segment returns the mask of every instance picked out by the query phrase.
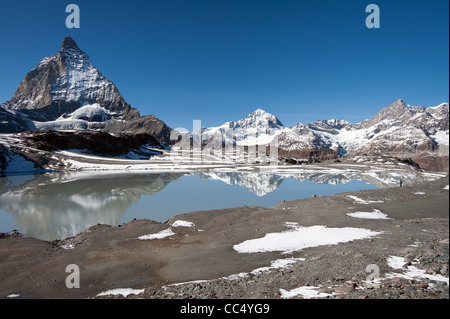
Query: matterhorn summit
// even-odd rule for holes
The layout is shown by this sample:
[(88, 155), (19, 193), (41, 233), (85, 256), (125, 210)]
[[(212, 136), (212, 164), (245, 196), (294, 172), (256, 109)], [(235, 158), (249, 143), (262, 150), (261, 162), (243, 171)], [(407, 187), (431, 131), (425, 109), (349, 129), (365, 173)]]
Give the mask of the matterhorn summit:
[(152, 115), (141, 117), (139, 111), (128, 104), (119, 92), (115, 84), (103, 76), (96, 67), (92, 65), (88, 54), (84, 52), (69, 35), (64, 38), (60, 50), (53, 56), (45, 58), (32, 70), (27, 74), (10, 100), (0, 105), (0, 120), (5, 124), (0, 126), (0, 132), (7, 133), (14, 133), (29, 130), (53, 130), (70, 129), (83, 130), (87, 129), (114, 132), (142, 132), (149, 133), (165, 142), (169, 141), (170, 129), (161, 121)]
[(70, 36), (66, 36), (60, 49), (55, 56), (45, 58), (38, 64), (36, 68), (29, 72), (19, 86), (12, 99), (4, 103), (7, 109), (19, 111), (32, 120), (42, 122), (53, 121), (63, 116), (67, 116), (82, 107), (89, 105), (100, 105), (111, 118), (129, 119), (138, 117), (139, 113), (136, 109), (132, 109), (125, 101), (113, 83), (105, 78), (91, 63), (88, 55), (80, 49), (76, 43)]

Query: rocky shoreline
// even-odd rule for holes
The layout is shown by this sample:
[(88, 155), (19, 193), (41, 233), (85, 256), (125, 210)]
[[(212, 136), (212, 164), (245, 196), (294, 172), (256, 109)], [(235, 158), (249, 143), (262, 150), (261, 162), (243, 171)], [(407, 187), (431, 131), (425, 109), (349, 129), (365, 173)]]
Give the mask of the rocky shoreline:
[[(177, 216), (164, 223), (136, 219), (119, 227), (100, 225), (91, 227), (75, 237), (50, 242), (23, 237), (16, 233), (0, 235), (0, 298), (21, 298), (78, 299), (82, 298), (209, 299), (277, 299), (281, 298), (380, 299), (448, 299), (448, 245), (449, 236), (448, 189), (449, 177), (435, 181), (416, 183), (409, 186), (352, 192), (280, 203), (273, 208), (245, 207), (211, 211), (195, 212)], [(238, 252), (235, 246), (247, 241), (258, 240), (270, 235), (290, 232), (293, 223), (305, 228), (322, 225), (328, 229), (365, 229), (376, 232), (376, 236), (346, 241), (336, 244), (317, 245), (289, 252), (275, 251), (247, 253)], [(68, 275), (65, 270), (68, 264), (78, 264), (81, 274), (81, 288), (69, 290), (64, 283)], [(353, 218), (350, 213), (383, 211), (387, 219), (371, 219)], [(366, 271), (369, 265), (376, 265), (378, 279), (369, 280), (372, 271)], [(140, 240), (157, 236), (170, 230), (168, 236), (152, 240)]]

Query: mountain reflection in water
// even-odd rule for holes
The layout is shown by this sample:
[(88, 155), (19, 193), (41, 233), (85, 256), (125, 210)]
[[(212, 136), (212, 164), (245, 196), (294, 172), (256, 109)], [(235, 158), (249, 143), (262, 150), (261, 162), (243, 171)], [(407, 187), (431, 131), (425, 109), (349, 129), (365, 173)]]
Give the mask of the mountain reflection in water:
[[(118, 225), (124, 217), (124, 222), (136, 217), (151, 219), (162, 222), (176, 215), (197, 210), (215, 209), (247, 205), (272, 206), (283, 200), (297, 199), (310, 197), (312, 191), (320, 192), (316, 195), (328, 195), (339, 192), (395, 186), (402, 180), (404, 184), (436, 178), (431, 176), (412, 173), (364, 172), (337, 173), (333, 174), (324, 172), (310, 173), (281, 173), (277, 174), (257, 172), (226, 172), (213, 170), (194, 173), (173, 173), (119, 174), (88, 172), (62, 174), (58, 173), (30, 176), (13, 176), (0, 178), (0, 226), (5, 224), (1, 221), (7, 215), (13, 216), (17, 226), (24, 235), (45, 240), (51, 240), (71, 237), (96, 224)], [(177, 179), (179, 184), (172, 187), (166, 187)], [(281, 191), (283, 182), (290, 185)], [(12, 230), (2, 228), (0, 232), (8, 232)], [(324, 185), (332, 185), (325, 191)], [(210, 181), (223, 181), (219, 184)], [(241, 187), (228, 187), (235, 184)], [(275, 194), (278, 187), (281, 193)], [(134, 214), (138, 209), (142, 212)]]

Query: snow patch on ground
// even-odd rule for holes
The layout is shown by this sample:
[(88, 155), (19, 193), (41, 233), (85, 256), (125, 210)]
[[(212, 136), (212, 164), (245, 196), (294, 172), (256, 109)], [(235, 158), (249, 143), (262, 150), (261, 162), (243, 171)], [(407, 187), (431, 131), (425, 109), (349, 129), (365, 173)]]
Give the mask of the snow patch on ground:
[(233, 249), (240, 253), (246, 253), (269, 252), (278, 251), (286, 254), (302, 250), (306, 248), (315, 247), (325, 245), (334, 245), (358, 239), (363, 239), (372, 237), (383, 233), (377, 232), (367, 229), (346, 227), (342, 228), (331, 228), (319, 225), (316, 226), (304, 227), (292, 224), (285, 225), (291, 228), (290, 230), (276, 233), (270, 233), (261, 238), (248, 240), (233, 246)]
[(332, 296), (338, 294), (336, 293), (327, 293), (316, 291), (321, 288), (320, 287), (308, 286), (302, 286), (304, 287), (300, 287), (287, 291), (289, 290), (280, 289), (280, 297), (283, 299), (289, 299), (297, 296), (300, 295), (305, 299), (320, 298), (324, 298)]
[(196, 225), (192, 222), (191, 222), (180, 220), (178, 220), (173, 223), (172, 222), (172, 227), (193, 227)]
[[(306, 260), (303, 258), (288, 258), (284, 259), (279, 259), (272, 261), (270, 266), (266, 267), (261, 267), (254, 270), (248, 273), (244, 272), (238, 274), (234, 274), (227, 276), (219, 278), (220, 279), (230, 280), (234, 280), (247, 277), (250, 274), (257, 274), (262, 272), (272, 270), (272, 269), (289, 268), (292, 264)], [(195, 281), (184, 282), (171, 284), (163, 287), (163, 288), (173, 286), (177, 286), (189, 284), (193, 284), (204, 283), (212, 280), (193, 280)]]
[(175, 234), (170, 227), (169, 229), (163, 230), (159, 232), (154, 234), (150, 234), (141, 236), (138, 237), (139, 240), (146, 240), (161, 239), (175, 235)]
[(406, 267), (405, 268), (406, 262), (405, 258), (396, 256), (390, 256), (387, 261), (388, 266), (394, 269), (401, 270), (405, 270), (405, 273), (388, 273), (385, 275), (386, 279), (391, 278), (396, 278), (400, 277), (409, 280), (414, 280), (427, 279), (435, 281), (440, 281), (445, 282), (449, 285), (449, 278), (443, 276), (438, 274), (436, 275), (426, 274), (426, 270), (423, 270), (416, 267), (412, 264)]
[(401, 257), (394, 256), (390, 256), (387, 261), (388, 266), (394, 269), (402, 269), (403, 267), (406, 263), (405, 259)]
[(347, 196), (355, 201), (355, 203), (362, 204), (366, 205), (374, 203), (383, 203), (383, 201), (375, 201), (365, 200), (353, 195), (351, 195)]
[(123, 295), (121, 296), (126, 297), (130, 295), (138, 295), (144, 293), (145, 289), (141, 289), (121, 288), (117, 288), (119, 289), (114, 289), (102, 292), (98, 294), (97, 293), (97, 297), (104, 296), (119, 295)]
[(376, 209), (372, 212), (361, 212), (347, 213), (347, 215), (354, 218), (367, 219), (391, 219), (393, 218), (389, 218), (388, 215), (387, 215), (383, 213), (379, 210)]

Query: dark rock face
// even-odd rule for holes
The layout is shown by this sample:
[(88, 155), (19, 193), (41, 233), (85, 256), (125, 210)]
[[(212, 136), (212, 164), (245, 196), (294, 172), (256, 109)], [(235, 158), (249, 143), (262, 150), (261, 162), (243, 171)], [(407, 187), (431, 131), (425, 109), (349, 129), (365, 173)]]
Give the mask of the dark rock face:
[(0, 146), (0, 172), (6, 169), (7, 161), (5, 154), (6, 154), (6, 148), (1, 145)]
[(337, 159), (338, 157), (337, 153), (330, 149), (315, 149), (295, 150), (287, 151), (289, 150), (279, 149), (278, 152), (279, 157), (284, 159), (288, 162), (295, 164), (299, 162), (319, 162), (321, 161)]
[(80, 49), (74, 40), (68, 35), (67, 35), (63, 41), (61, 49), (64, 50), (72, 49), (76, 50), (80, 50)]
[(160, 144), (156, 138), (146, 133), (128, 134), (123, 133), (114, 135), (105, 132), (97, 131), (87, 131), (65, 132), (43, 131), (25, 132), (24, 137), (24, 142), (29, 145), (45, 151), (68, 150), (74, 149), (81, 150), (85, 150), (93, 154), (108, 156), (118, 156), (123, 155), (134, 149), (138, 149), (145, 145), (156, 147), (160, 147)]
[[(166, 148), (153, 136), (147, 133), (135, 133), (131, 134), (123, 133), (112, 134), (100, 131), (81, 130), (79, 131), (27, 131), (20, 134), (14, 134), (15, 141), (12, 145), (7, 147), (0, 144), (0, 176), (16, 173), (23, 173), (23, 169), (31, 173), (42, 172), (48, 169), (49, 165), (53, 165), (52, 169), (56, 168), (54, 159), (51, 152), (68, 150), (83, 153), (99, 156), (110, 157), (122, 157), (130, 159), (147, 159), (162, 152), (158, 150)], [(57, 170), (65, 168), (61, 165)]]
[(0, 106), (0, 133), (16, 133), (21, 132), (27, 130), (34, 129), (34, 126), (32, 122), (25, 119), (18, 115), (13, 112), (4, 109)]
[(150, 115), (132, 119), (127, 121), (113, 121), (105, 122), (104, 124), (103, 130), (108, 132), (115, 133), (121, 133), (119, 132), (128, 133), (145, 133), (149, 134), (153, 136), (161, 142), (170, 145), (175, 141), (170, 140), (170, 135), (172, 131), (165, 123), (154, 116)]
[(448, 153), (446, 156), (444, 155), (437, 156), (433, 154), (427, 153), (421, 153), (414, 157), (414, 162), (418, 164), (420, 168), (422, 168), (429, 171), (444, 172), (448, 173), (450, 172), (449, 167), (449, 162), (450, 164)]

